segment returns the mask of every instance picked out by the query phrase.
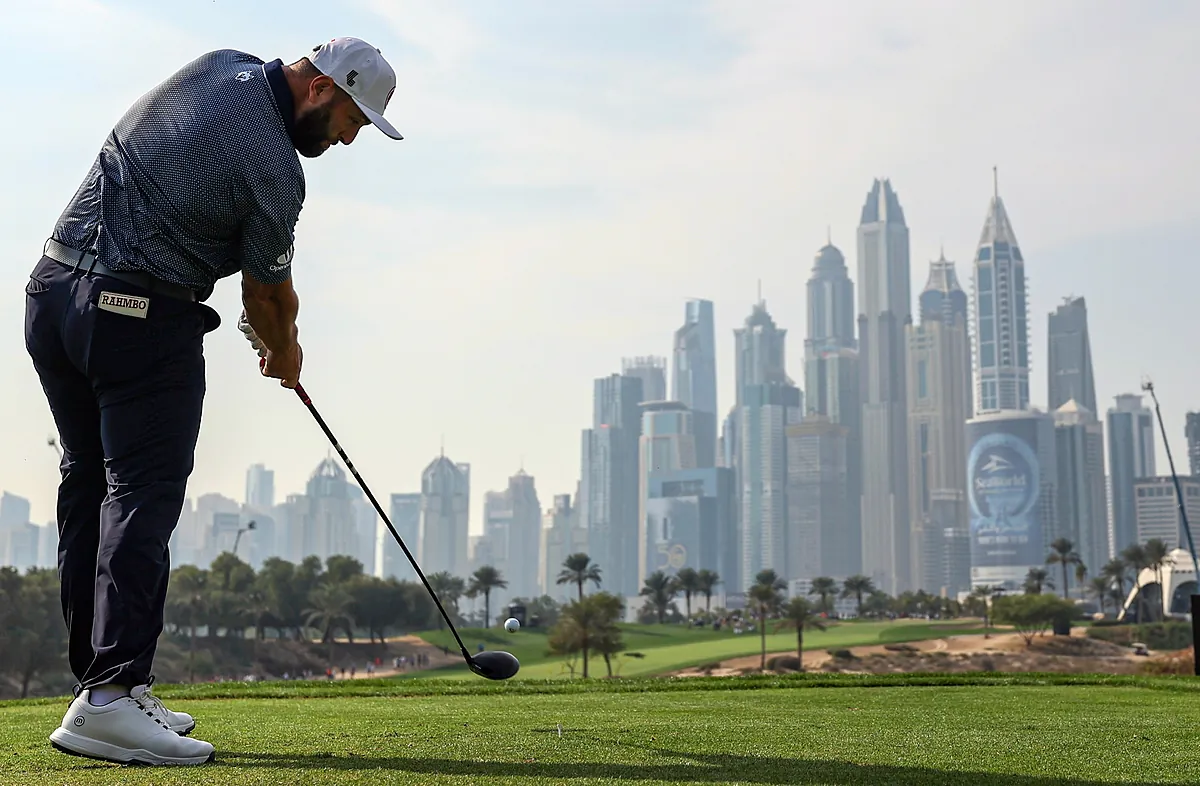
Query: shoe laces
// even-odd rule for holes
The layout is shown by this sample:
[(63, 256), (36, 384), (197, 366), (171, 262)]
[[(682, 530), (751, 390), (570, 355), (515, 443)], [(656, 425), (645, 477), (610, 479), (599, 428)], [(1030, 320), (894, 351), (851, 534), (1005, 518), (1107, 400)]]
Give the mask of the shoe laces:
[(165, 707), (160, 699), (152, 694), (149, 684), (131, 688), (130, 696), (147, 715), (169, 728), (170, 720)]

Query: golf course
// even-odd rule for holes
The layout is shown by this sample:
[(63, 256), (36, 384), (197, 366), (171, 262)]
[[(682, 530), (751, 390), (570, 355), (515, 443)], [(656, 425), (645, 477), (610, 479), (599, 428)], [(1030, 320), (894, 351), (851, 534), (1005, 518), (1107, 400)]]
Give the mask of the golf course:
[(0, 704), (0, 783), (139, 784), (419, 783), (424, 784), (764, 784), (943, 784), (1017, 786), (1196, 783), (1200, 767), (1191, 750), (1200, 715), (1200, 685), (1191, 679), (1044, 675), (1005, 675), (868, 677), (813, 675), (722, 678), (491, 682), (362, 680), (327, 683), (225, 684), (163, 687), (157, 692), (175, 708), (195, 714), (199, 732), (218, 747), (215, 763), (202, 768), (130, 768), (66, 756), (51, 749), (45, 737), (59, 721), (67, 701), (46, 699)]
[[(684, 668), (759, 653), (763, 644), (758, 632), (736, 634), (731, 631), (669, 625), (620, 625), (626, 650), (614, 658), (613, 675), (625, 677), (656, 676)], [(980, 620), (933, 622), (922, 620), (900, 620), (893, 622), (839, 622), (822, 631), (805, 631), (804, 650), (843, 648), (863, 645), (919, 641), (947, 636), (983, 633)], [(527, 628), (516, 634), (508, 634), (501, 628), (485, 630), (468, 628), (460, 632), (469, 649), (481, 643), (487, 649), (502, 649), (512, 652), (521, 662), (520, 678), (549, 679), (572, 676), (565, 657), (549, 655), (547, 631)], [(796, 652), (797, 638), (794, 631), (775, 632), (773, 624), (766, 638), (767, 653)], [(412, 676), (426, 677), (475, 678), (459, 660), (434, 672), (415, 672)], [(419, 634), (424, 641), (456, 651), (457, 647), (449, 631), (432, 631)], [(607, 672), (603, 659), (592, 656), (589, 676), (605, 676)], [(581, 660), (574, 658), (575, 671), (581, 674)]]

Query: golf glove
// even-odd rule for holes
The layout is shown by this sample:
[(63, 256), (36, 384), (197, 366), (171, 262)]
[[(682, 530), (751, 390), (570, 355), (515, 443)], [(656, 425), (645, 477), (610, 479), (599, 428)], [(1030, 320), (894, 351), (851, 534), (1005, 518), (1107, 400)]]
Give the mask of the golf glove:
[(248, 322), (245, 311), (243, 311), (238, 322), (238, 327), (257, 352), (260, 358), (265, 357), (267, 353), (267, 349)]

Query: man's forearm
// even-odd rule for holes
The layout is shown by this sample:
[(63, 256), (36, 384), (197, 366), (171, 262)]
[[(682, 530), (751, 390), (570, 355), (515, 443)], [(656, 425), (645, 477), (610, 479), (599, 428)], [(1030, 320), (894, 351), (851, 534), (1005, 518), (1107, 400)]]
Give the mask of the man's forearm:
[(255, 333), (269, 351), (276, 353), (284, 353), (296, 345), (298, 332), (295, 322), (298, 313), (299, 299), (293, 291), (281, 291), (272, 297), (260, 298), (243, 290), (243, 304), (247, 320)]

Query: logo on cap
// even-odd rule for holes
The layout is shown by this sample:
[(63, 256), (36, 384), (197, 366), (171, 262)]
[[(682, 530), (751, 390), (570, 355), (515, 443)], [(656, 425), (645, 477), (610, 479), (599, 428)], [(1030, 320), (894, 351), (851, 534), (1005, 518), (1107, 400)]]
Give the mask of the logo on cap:
[(357, 77), (359, 72), (356, 70), (352, 70), (347, 73), (346, 78), (346, 84), (349, 86), (354, 86), (355, 82), (355, 78)]

